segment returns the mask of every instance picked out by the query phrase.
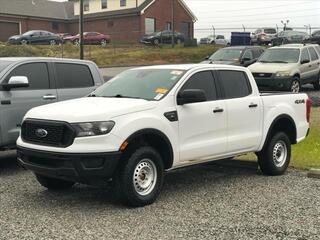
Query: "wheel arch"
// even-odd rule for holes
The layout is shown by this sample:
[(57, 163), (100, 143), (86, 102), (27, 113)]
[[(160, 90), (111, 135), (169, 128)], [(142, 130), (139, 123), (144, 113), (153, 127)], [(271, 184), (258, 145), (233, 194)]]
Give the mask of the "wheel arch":
[(128, 137), (125, 142), (127, 142), (128, 146), (124, 151), (124, 154), (129, 153), (129, 154), (135, 149), (139, 146), (148, 145), (154, 148), (158, 151), (162, 158), (164, 163), (165, 169), (169, 169), (172, 167), (174, 158), (174, 154), (172, 145), (168, 137), (161, 131), (156, 129), (150, 128), (145, 128), (147, 129), (142, 129), (135, 132)]
[(274, 119), (270, 126), (267, 134), (263, 144), (263, 148), (261, 149), (264, 149), (267, 143), (272, 136), (275, 132), (283, 132), (288, 135), (288, 136), (292, 145), (297, 143), (297, 130), (296, 125), (292, 117), (286, 114), (281, 114)]

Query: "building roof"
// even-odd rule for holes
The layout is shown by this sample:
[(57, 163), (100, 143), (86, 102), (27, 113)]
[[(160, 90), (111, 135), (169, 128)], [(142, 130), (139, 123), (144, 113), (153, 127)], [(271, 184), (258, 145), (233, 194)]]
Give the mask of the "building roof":
[(67, 20), (73, 17), (74, 15), (73, 2), (59, 2), (44, 0), (1, 0), (0, 14), (14, 15), (18, 15), (23, 17), (27, 17), (46, 18), (62, 20)]

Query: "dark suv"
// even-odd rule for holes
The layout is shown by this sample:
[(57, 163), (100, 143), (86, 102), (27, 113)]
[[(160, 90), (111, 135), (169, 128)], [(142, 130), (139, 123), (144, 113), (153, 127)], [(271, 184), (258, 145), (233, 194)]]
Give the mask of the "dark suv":
[(252, 64), (255, 63), (264, 51), (264, 48), (257, 46), (236, 46), (232, 47), (228, 47), (220, 49), (214, 53), (210, 56), (207, 57), (205, 61), (204, 61), (200, 63), (219, 64), (237, 65), (247, 67)]
[(8, 39), (8, 43), (13, 44), (22, 44), (20, 45), (30, 44), (49, 45), (47, 44), (52, 45), (61, 44), (62, 40), (60, 36), (56, 34), (47, 31), (37, 30), (32, 30), (34, 31), (29, 31), (21, 35), (18, 35), (12, 36)]
[(309, 39), (309, 42), (313, 43), (318, 44), (320, 45), (320, 30), (316, 30), (318, 31), (313, 32)]
[[(172, 43), (172, 31), (166, 30), (164, 31), (156, 32), (152, 34), (143, 36), (140, 42), (146, 44), (150, 44), (157, 45), (161, 43), (164, 44), (168, 44)], [(184, 42), (184, 35), (178, 32), (174, 32), (174, 41), (176, 44), (180, 44)]]

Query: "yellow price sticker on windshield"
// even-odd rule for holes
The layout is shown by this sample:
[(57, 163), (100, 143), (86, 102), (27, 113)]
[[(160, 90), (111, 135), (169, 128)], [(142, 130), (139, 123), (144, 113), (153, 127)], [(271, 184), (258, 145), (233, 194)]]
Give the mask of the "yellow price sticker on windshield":
[(158, 88), (154, 91), (157, 93), (162, 94), (166, 94), (168, 91), (168, 89), (164, 88)]

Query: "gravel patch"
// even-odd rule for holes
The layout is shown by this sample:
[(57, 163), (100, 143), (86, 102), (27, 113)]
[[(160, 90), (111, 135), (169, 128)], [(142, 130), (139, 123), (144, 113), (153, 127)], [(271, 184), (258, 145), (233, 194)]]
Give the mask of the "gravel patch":
[(0, 239), (110, 239), (290, 239), (319, 239), (320, 231), (320, 180), (307, 178), (307, 173), (291, 170), (285, 176), (273, 177), (263, 176), (257, 169), (256, 163), (248, 163), (218, 162), (180, 170), (167, 174), (163, 190), (158, 200), (152, 205), (142, 208), (126, 208), (114, 200), (113, 194), (108, 187), (91, 187), (83, 185), (77, 185), (70, 190), (63, 192), (49, 192), (37, 183), (32, 173), (21, 169), (14, 162), (14, 154), (0, 159), (0, 204), (1, 208), (0, 221)]

